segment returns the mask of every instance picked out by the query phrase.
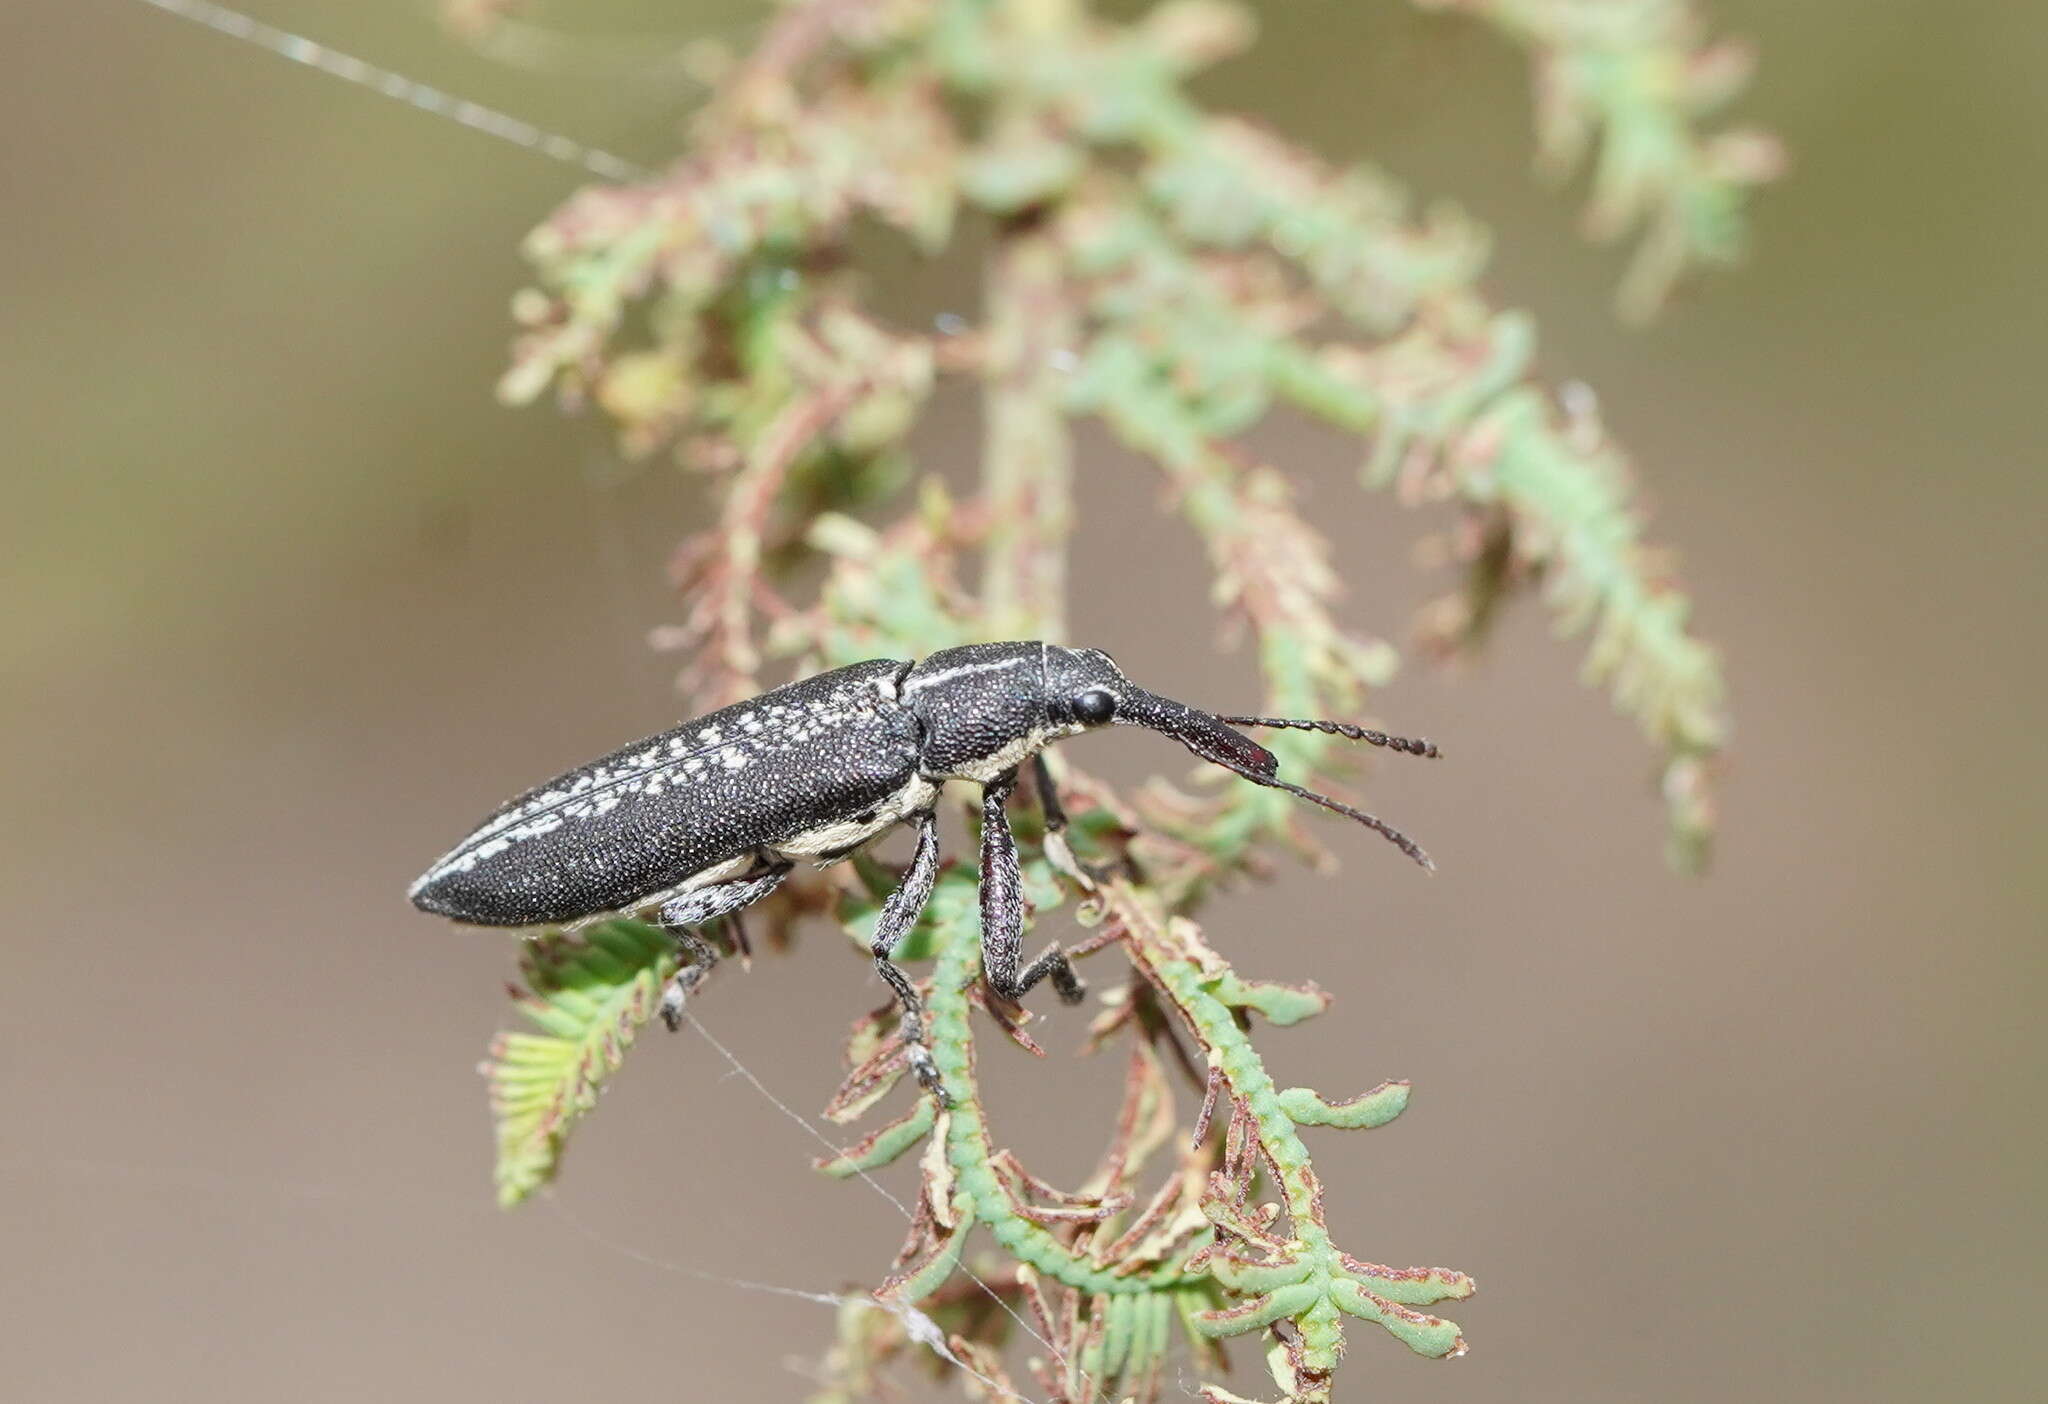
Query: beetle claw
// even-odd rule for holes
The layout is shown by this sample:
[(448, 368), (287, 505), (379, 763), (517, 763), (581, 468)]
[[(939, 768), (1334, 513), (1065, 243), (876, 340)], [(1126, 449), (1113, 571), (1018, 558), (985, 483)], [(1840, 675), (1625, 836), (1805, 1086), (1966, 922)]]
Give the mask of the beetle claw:
[(668, 980), (664, 987), (659, 1008), (660, 1018), (671, 1033), (679, 1031), (683, 1022), (686, 1003), (689, 994), (702, 979), (704, 967), (692, 965), (684, 967)]
[(943, 1110), (952, 1107), (952, 1098), (944, 1085), (938, 1069), (928, 1048), (920, 1041), (908, 1041), (906, 1045), (906, 1053), (919, 1082), (923, 1089), (935, 1097)]

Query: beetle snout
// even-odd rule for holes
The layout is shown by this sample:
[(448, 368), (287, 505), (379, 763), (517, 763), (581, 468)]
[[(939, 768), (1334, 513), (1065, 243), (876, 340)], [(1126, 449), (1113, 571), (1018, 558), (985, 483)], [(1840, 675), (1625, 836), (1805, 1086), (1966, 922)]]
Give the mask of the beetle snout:
[(1202, 760), (1267, 777), (1277, 774), (1278, 760), (1271, 752), (1208, 713), (1176, 701), (1136, 689), (1127, 689), (1117, 708), (1116, 721), (1142, 726), (1174, 738)]

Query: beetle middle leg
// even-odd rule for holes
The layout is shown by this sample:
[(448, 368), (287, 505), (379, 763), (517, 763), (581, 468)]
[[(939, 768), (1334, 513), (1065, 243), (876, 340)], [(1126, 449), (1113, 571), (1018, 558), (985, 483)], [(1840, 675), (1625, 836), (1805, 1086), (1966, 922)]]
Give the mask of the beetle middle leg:
[(1001, 998), (1015, 1003), (1042, 979), (1049, 977), (1063, 1003), (1076, 1004), (1084, 997), (1084, 988), (1056, 940), (1035, 961), (1020, 970), (1024, 899), (1021, 874), (1014, 837), (1004, 807), (1017, 781), (1018, 769), (1013, 769), (984, 784), (980, 892), (984, 976), (990, 988)]
[(877, 971), (895, 995), (901, 1011), (899, 1030), (908, 1058), (922, 1086), (944, 1105), (951, 1105), (924, 1037), (922, 1004), (903, 972), (889, 959), (893, 951), (914, 928), (932, 892), (938, 868), (938, 824), (936, 812), (928, 810), (916, 817), (917, 844), (913, 859), (897, 888), (885, 900), (871, 939), (871, 950)]
[(661, 1018), (672, 1032), (680, 1027), (684, 1004), (719, 959), (718, 949), (693, 929), (738, 912), (776, 889), (794, 866), (783, 862), (742, 879), (714, 884), (682, 893), (660, 905), (656, 920), (676, 942), (687, 961), (665, 985), (660, 1006)]

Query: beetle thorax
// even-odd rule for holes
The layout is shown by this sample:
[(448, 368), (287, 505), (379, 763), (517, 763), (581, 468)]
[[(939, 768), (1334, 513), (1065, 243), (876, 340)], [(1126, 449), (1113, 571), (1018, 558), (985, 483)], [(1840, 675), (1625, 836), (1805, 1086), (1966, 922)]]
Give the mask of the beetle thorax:
[(933, 653), (913, 667), (900, 685), (901, 702), (915, 714), (921, 729), (920, 770), (934, 779), (958, 778), (984, 782), (1011, 769), (1069, 730), (1049, 724), (1043, 676), (1045, 645), (1035, 642), (975, 644)]
[(920, 726), (920, 773), (935, 779), (961, 778), (985, 783), (1019, 766), (1049, 744), (1110, 722), (1118, 699), (1130, 693), (1130, 684), (1107, 654), (1095, 649), (1076, 650), (1036, 641), (968, 645), (935, 653), (914, 666), (902, 680), (900, 697)]

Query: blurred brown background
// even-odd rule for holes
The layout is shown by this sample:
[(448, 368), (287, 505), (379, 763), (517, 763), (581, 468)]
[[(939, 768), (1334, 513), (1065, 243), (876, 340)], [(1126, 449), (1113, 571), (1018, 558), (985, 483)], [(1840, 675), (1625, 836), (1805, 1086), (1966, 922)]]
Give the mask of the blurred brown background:
[[(403, 885), (471, 819), (515, 787), (670, 720), (679, 704), (643, 633), (671, 616), (660, 566), (696, 501), (664, 472), (622, 470), (597, 425), (493, 406), (520, 235), (576, 184), (575, 174), (121, 0), (0, 8), (6, 474), (0, 712), (8, 742), (0, 1371), (19, 1400), (799, 1399), (830, 1310), (719, 1284), (722, 1275), (827, 1292), (875, 1275), (902, 1226), (872, 1192), (812, 1175), (813, 1144), (693, 1037), (648, 1040), (576, 1148), (554, 1200), (505, 1216), (491, 1208), (479, 1050), (501, 1019), (510, 948), (412, 914)], [(1762, 44), (1764, 76), (1742, 113), (1783, 133), (1797, 168), (1756, 207), (1757, 257), (1637, 334), (1607, 315), (1618, 260), (1575, 241), (1575, 207), (1531, 186), (1522, 63), (1487, 33), (1392, 6), (1273, 5), (1256, 55), (1214, 75), (1209, 95), (1467, 204), (1502, 233), (1492, 287), (1542, 316), (1551, 374), (1589, 380), (1632, 449), (1735, 682), (1739, 722), (1718, 871), (1696, 884), (1664, 871), (1643, 743), (1572, 679), (1578, 659), (1525, 607), (1486, 666), (1454, 679), (1413, 667), (1379, 702), (1386, 723), (1442, 739), (1449, 762), (1381, 769), (1373, 798), (1438, 854), (1435, 882), (1362, 841), (1333, 881), (1298, 874), (1215, 909), (1216, 938), (1253, 975), (1314, 976), (1340, 998), (1338, 1015), (1265, 1040), (1278, 1074), (1341, 1093), (1391, 1075), (1415, 1079), (1414, 1109), (1386, 1132), (1318, 1143), (1338, 1237), (1363, 1255), (1470, 1269), (1469, 1359), (1436, 1365), (1358, 1330), (1345, 1397), (1448, 1402), (2021, 1399), (2041, 1388), (2024, 1330), (2043, 1310), (2042, 1047), (2041, 408), (2048, 11), (2027, 3), (1722, 2), (1716, 17)], [(1194, 551), (1173, 537), (1135, 574), (1120, 544), (1153, 507), (1149, 481), (1091, 448), (1074, 629), (1160, 689), (1219, 706), (1253, 702), (1246, 659), (1216, 656)], [(651, 161), (688, 96), (616, 77), (507, 71), (443, 42), (420, 3), (268, 3), (263, 17)], [(777, 1094), (808, 1114), (828, 1093), (840, 1030), (878, 991), (835, 939), (812, 938), (790, 960), (721, 973), (700, 1013)], [(1407, 556), (1425, 522), (1351, 487), (1339, 445), (1271, 438), (1337, 542), (1355, 624), (1395, 635), (1430, 590)], [(1085, 1164), (1114, 1078), (992, 1054), (1002, 1133), (1055, 1179)], [(759, 12), (739, 2), (601, 6), (616, 30), (744, 35)], [(1122, 777), (1186, 760), (1144, 739), (1087, 755)], [(932, 462), (965, 463), (970, 424), (935, 425)]]

